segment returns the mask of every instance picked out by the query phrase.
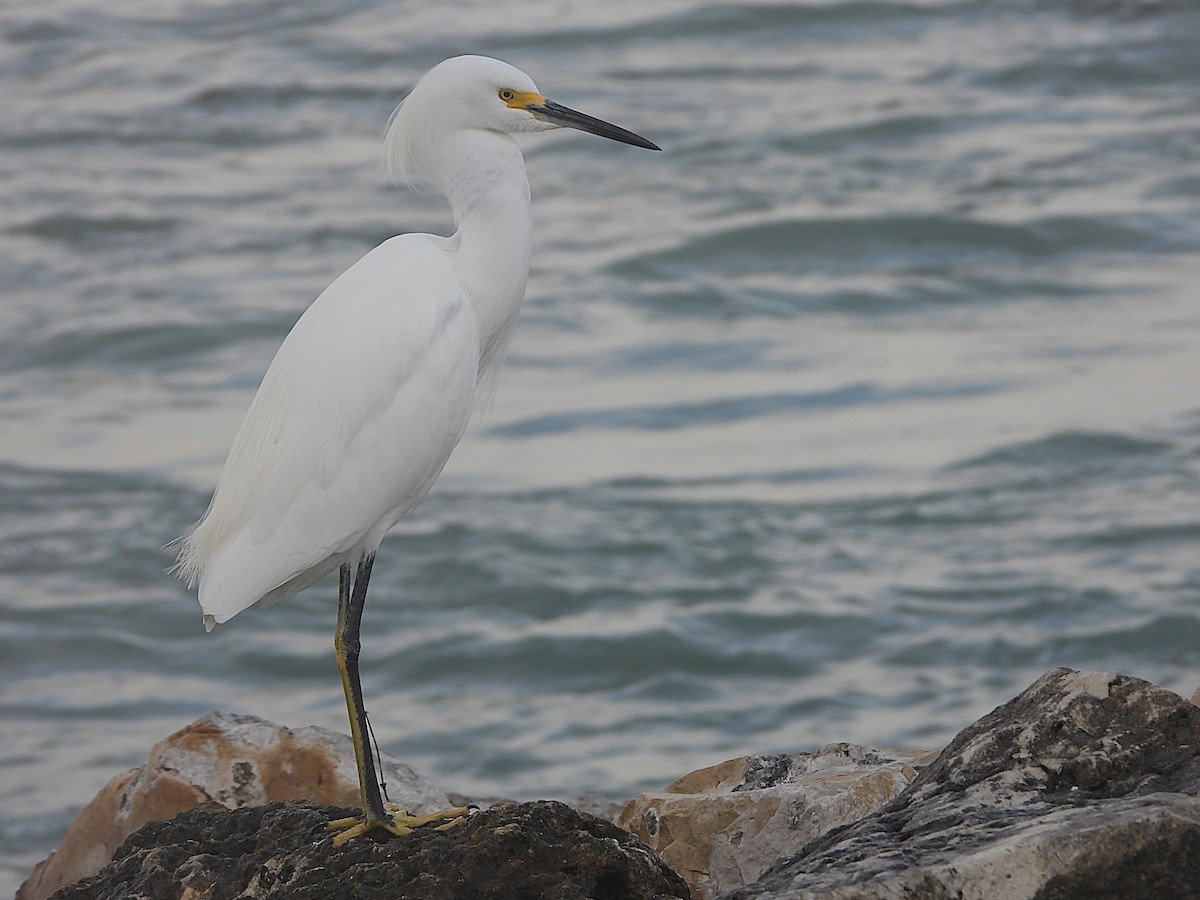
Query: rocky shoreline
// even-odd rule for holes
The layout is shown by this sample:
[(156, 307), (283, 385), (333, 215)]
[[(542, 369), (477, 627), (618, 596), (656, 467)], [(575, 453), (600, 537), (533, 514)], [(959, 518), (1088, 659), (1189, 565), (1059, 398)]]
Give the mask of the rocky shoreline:
[[(23, 883), (16, 900), (140, 897), (213, 898), (523, 898), (621, 900), (691, 896), (697, 900), (791, 900), (801, 898), (1163, 898), (1200, 896), (1200, 710), (1190, 701), (1138, 678), (1055, 668), (1011, 701), (961, 731), (941, 753), (835, 744), (809, 754), (743, 757), (690, 773), (661, 791), (642, 794), (620, 808), (600, 803), (495, 803), (454, 828), (391, 840), (365, 839), (333, 851), (322, 823), (358, 800), (353, 755), (348, 738), (316, 728), (286, 729), (253, 717), (211, 714), (155, 745), (143, 766), (114, 778), (76, 819), (61, 846)], [(392, 799), (415, 814), (445, 808), (452, 799), (405, 764), (385, 758), (384, 774)]]

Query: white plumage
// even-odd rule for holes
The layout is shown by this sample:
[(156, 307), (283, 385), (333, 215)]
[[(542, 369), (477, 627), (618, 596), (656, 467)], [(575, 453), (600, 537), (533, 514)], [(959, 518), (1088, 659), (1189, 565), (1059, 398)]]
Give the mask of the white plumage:
[(478, 321), (450, 266), (453, 256), (432, 237), (411, 234), (385, 242), (340, 276), (301, 317), (277, 353), (235, 439), (209, 512), (187, 539), (185, 570), (200, 577), (199, 600), (207, 621), (222, 623), (257, 601), (273, 602), (313, 583), (342, 564), (374, 551), (388, 530), (422, 500), (467, 427), (480, 365)]
[(386, 140), (387, 168), (406, 182), (429, 184), (448, 198), (457, 229), (450, 238), (411, 233), (385, 241), (336, 279), (298, 320), (275, 356), (236, 436), (207, 514), (181, 541), (178, 572), (196, 585), (207, 629), (256, 603), (277, 601), (342, 568), (336, 645), (359, 769), (364, 814), (361, 822), (341, 822), (342, 840), (376, 827), (399, 834), (428, 820), (402, 820), (384, 805), (364, 738), (368, 730), (358, 673), (359, 625), (374, 555), (386, 533), (424, 498), (466, 429), (474, 406), (493, 382), (508, 346), (525, 290), (532, 248), (529, 189), (522, 155), (511, 135), (568, 126), (647, 148), (659, 149), (641, 137), (547, 100), (524, 72), (482, 56), (447, 59), (424, 76), (392, 117)]
[(427, 182), (448, 196), (459, 229), (449, 238), (423, 234), (402, 235), (381, 244), (334, 281), (305, 312), (281, 345), (237, 434), (208, 513), (183, 540), (179, 571), (190, 583), (199, 583), (199, 600), (209, 629), (256, 603), (277, 601), (376, 550), (386, 533), (424, 498), (466, 428), (479, 386), (496, 377), (524, 294), (532, 245), (528, 185), (520, 152), (508, 133), (545, 127), (524, 110), (511, 109), (496, 99), (500, 89), (537, 93), (529, 77), (500, 61), (466, 57), (446, 61), (426, 75), (391, 120), (387, 142), (389, 168), (409, 182)]

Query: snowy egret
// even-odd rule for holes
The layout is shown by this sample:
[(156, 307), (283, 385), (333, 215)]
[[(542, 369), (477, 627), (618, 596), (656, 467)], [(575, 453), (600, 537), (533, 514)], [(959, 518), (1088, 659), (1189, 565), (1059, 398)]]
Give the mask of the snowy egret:
[(509, 343), (526, 286), (532, 247), (529, 189), (522, 153), (511, 135), (569, 127), (647, 149), (661, 149), (641, 136), (547, 100), (525, 73), (499, 60), (467, 55), (443, 61), (422, 77), (393, 115), (385, 140), (388, 168), (404, 182), (429, 184), (448, 198), (457, 228), (452, 237), (407, 233), (385, 241), (340, 275), (301, 316), (278, 350), (243, 420), (205, 516), (181, 539), (178, 572), (195, 586), (208, 630), (257, 602), (274, 603), (341, 569), (335, 649), (348, 709), (360, 783), (363, 816), (331, 824), (339, 843), (376, 828), (402, 835), (421, 825), (454, 822), (465, 809), (415, 819), (384, 803), (371, 753), (358, 667), (360, 623), (375, 554), (387, 532), (418, 505), (433, 484), (468, 424), (473, 407), (494, 381)]

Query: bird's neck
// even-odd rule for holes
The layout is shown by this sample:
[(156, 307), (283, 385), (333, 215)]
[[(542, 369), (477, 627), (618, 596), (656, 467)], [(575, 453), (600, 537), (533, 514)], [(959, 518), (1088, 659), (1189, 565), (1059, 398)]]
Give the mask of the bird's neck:
[(440, 179), (451, 206), (455, 222), (453, 265), (458, 279), (475, 312), (480, 332), (480, 380), (489, 381), (504, 358), (524, 295), (532, 250), (532, 234), (529, 188), (521, 152), (513, 140), (506, 135), (478, 132), (468, 135), (447, 157), (446, 176)]

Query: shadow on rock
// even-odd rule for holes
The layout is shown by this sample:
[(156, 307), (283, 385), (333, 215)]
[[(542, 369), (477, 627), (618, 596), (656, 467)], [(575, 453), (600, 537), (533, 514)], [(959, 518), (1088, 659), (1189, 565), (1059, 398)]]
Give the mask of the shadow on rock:
[(690, 897), (685, 883), (641, 842), (614, 825), (555, 802), (500, 805), (472, 815), (461, 824), (444, 831), (421, 829), (403, 838), (361, 838), (335, 850), (325, 830), (326, 822), (354, 811), (294, 802), (216, 811), (193, 810), (166, 822), (152, 822), (130, 836), (102, 872), (53, 894), (54, 900), (98, 900), (115, 897), (140, 897), (221, 900), (267, 898), (297, 900), (359, 900), (403, 897), (407, 900), (662, 900)]

